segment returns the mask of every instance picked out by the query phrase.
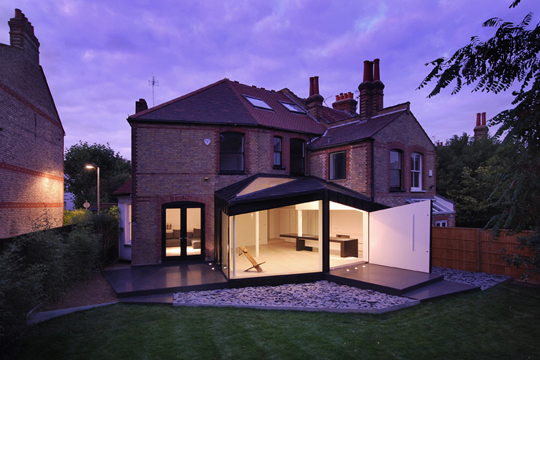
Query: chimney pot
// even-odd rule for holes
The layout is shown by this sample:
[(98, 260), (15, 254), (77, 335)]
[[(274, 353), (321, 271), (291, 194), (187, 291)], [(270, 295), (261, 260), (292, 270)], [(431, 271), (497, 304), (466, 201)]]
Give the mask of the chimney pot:
[(339, 101), (339, 95), (336, 95), (336, 101)]
[(482, 126), (486, 126), (486, 112), (483, 112), (482, 115)]
[(314, 95), (314, 78), (312, 77), (310, 77), (310, 83), (309, 96), (312, 97), (310, 96)]
[(314, 78), (314, 94), (319, 95), (319, 78), (320, 77), (316, 76)]
[(477, 113), (476, 126), (481, 126), (481, 113)]
[(378, 59), (374, 59), (374, 75), (373, 80), (376, 81), (380, 81), (380, 69), (379, 65), (380, 59), (376, 58)]
[(363, 81), (373, 81), (373, 62), (369, 61), (365, 60), (367, 61), (364, 61), (364, 76)]

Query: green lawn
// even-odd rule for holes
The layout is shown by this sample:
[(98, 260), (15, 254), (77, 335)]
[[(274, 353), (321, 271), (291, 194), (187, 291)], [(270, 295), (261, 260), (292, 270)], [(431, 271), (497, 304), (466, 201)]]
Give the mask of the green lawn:
[(247, 310), (243, 309), (174, 307), (161, 305), (134, 305), (120, 304), (76, 313), (51, 320), (32, 327), (23, 338), (19, 349), (10, 357), (16, 359), (530, 359), (540, 359), (540, 289), (523, 287), (506, 284), (478, 293), (449, 298), (381, 315)]

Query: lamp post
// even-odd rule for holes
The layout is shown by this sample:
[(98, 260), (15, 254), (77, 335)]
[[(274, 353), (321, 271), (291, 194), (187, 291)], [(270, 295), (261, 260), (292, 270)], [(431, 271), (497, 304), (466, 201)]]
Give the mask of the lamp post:
[(97, 212), (99, 215), (100, 209), (100, 167), (94, 164), (87, 164), (85, 165), (86, 169), (97, 169)]

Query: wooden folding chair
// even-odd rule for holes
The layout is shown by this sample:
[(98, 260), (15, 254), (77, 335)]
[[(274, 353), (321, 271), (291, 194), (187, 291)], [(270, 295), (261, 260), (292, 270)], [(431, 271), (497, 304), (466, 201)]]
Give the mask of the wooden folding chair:
[(249, 270), (254, 268), (258, 271), (256, 272), (261, 272), (263, 271), (261, 267), (260, 266), (266, 262), (257, 263), (257, 262), (244, 246), (240, 247), (241, 252), (245, 255), (252, 265), (253, 266), (245, 270), (245, 272), (249, 271)]

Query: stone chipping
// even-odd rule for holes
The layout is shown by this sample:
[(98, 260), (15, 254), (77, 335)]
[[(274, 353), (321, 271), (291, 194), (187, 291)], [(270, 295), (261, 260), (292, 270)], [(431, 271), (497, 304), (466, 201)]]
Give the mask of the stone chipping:
[(500, 275), (495, 275), (484, 273), (470, 272), (446, 268), (436, 267), (432, 267), (432, 273), (443, 275), (445, 280), (449, 281), (478, 286), (483, 290), (485, 290), (498, 284), (509, 281), (512, 277)]
[(266, 286), (226, 289), (194, 292), (181, 292), (173, 295), (173, 305), (212, 306), (269, 307), (285, 309), (365, 310), (376, 310), (397, 309), (418, 304), (418, 301), (402, 297), (390, 295), (370, 290), (359, 289), (354, 287), (346, 286), (323, 280), (311, 283), (288, 284), (279, 286)]
[[(210, 306), (279, 309), (318, 310), (378, 313), (409, 307), (419, 304), (418, 300), (381, 293), (376, 291), (356, 288), (327, 281), (319, 281), (311, 283), (288, 284), (277, 286), (264, 286), (201, 291), (180, 292), (173, 295), (173, 306)], [(483, 290), (508, 280), (508, 277), (439, 268), (433, 268), (432, 272), (442, 274), (446, 280), (479, 286)]]

